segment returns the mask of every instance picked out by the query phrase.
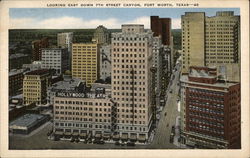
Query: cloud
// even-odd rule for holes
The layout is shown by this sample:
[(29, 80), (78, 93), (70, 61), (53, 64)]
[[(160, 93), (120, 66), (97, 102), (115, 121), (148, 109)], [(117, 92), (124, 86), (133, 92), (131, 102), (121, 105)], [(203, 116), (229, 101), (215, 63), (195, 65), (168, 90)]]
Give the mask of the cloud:
[[(100, 25), (103, 25), (107, 28), (112, 29), (117, 28), (121, 28), (122, 23), (123, 24), (143, 24), (145, 28), (149, 29), (150, 27), (150, 17), (145, 16), (139, 17), (133, 20), (127, 21), (123, 21), (119, 19), (114, 18), (102, 19), (97, 19), (87, 20), (80, 18), (67, 16), (63, 16), (65, 17), (52, 18), (41, 20), (34, 18), (11, 18), (10, 21), (10, 28), (13, 29), (78, 29), (95, 28)], [(172, 28), (180, 28), (181, 24), (180, 23), (181, 19), (172, 19)]]
[(172, 29), (181, 29), (181, 19), (172, 19)]

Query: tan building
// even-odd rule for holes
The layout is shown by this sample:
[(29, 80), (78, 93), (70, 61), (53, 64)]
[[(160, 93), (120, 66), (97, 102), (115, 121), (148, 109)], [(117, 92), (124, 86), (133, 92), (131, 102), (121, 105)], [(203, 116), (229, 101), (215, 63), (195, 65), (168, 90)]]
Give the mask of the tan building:
[(29, 72), (24, 75), (23, 84), (23, 97), (24, 103), (25, 105), (29, 105), (32, 103), (36, 103), (37, 105), (46, 104), (47, 90), (48, 86), (50, 86), (51, 77), (50, 74), (49, 70), (45, 69), (39, 69), (41, 70), (37, 70)]
[(101, 25), (97, 27), (94, 33), (94, 37), (92, 38), (95, 39), (98, 43), (99, 44), (109, 44), (110, 42), (110, 33), (106, 27), (105, 29), (105, 27)]
[(115, 120), (114, 116), (116, 112), (116, 104), (113, 103), (110, 97), (106, 96), (104, 88), (102, 92), (97, 90), (93, 93), (76, 93), (60, 92), (56, 93), (56, 97), (54, 99), (54, 128), (55, 136), (64, 139), (70, 139), (76, 137), (82, 139), (89, 137), (101, 138), (105, 138), (109, 139), (112, 133), (114, 128)]
[(240, 81), (240, 20), (240, 16), (234, 15), (234, 11), (221, 11), (216, 13), (216, 16), (208, 17), (205, 16), (205, 13), (193, 12), (189, 12), (185, 13), (182, 17), (182, 48), (183, 66), (182, 72), (187, 74), (189, 66), (223, 66), (225, 67), (228, 79), (232, 81)]
[(122, 137), (132, 137), (136, 136), (140, 140), (147, 140), (151, 128), (152, 122), (151, 92), (151, 74), (150, 69), (152, 66), (153, 33), (151, 31), (145, 32), (143, 25), (122, 25), (122, 32), (112, 34), (111, 44), (112, 52), (111, 50), (112, 58), (112, 99), (118, 103), (117, 127), (116, 131)]
[(187, 73), (190, 66), (204, 66), (205, 64), (205, 13), (201, 12), (186, 12), (185, 15), (181, 15), (182, 31), (182, 73)]
[(99, 79), (100, 64), (99, 59), (100, 61), (100, 56), (99, 49), (100, 51), (99, 45), (95, 42), (91, 43), (73, 43), (72, 48), (72, 77), (77, 78), (79, 78), (86, 81), (88, 87), (90, 87), (92, 83), (93, 83), (98, 79)]

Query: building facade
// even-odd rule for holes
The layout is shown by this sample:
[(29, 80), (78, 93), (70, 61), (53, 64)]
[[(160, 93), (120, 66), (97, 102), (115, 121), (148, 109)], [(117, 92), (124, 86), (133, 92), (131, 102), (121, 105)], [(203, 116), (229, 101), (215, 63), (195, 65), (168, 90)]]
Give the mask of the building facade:
[(54, 97), (55, 97), (57, 92), (63, 92), (80, 93), (84, 93), (86, 90), (86, 85), (85, 81), (81, 80), (82, 79), (68, 77), (64, 76), (64, 80), (62, 81), (57, 82), (53, 84), (52, 85), (52, 86), (48, 88), (47, 95), (47, 100), (50, 105), (53, 105), (54, 101)]
[(60, 48), (68, 48), (68, 53), (72, 52), (71, 51), (71, 49), (73, 41), (73, 32), (67, 32), (63, 33), (58, 33), (57, 36), (57, 46)]
[(9, 70), (14, 69), (21, 69), (23, 64), (27, 64), (30, 63), (30, 56), (27, 54), (17, 53), (15, 54), (11, 54), (9, 57)]
[(24, 74), (25, 70), (23, 69), (17, 69), (19, 70), (14, 69), (10, 71), (9, 74), (9, 96), (13, 96), (19, 94), (23, 93), (22, 92), (23, 84)]
[(156, 36), (161, 36), (162, 44), (165, 45), (170, 45), (171, 43), (171, 18), (159, 18), (159, 16), (150, 16), (151, 27), (151, 31), (152, 30), (154, 34), (153, 33), (154, 38)]
[(40, 39), (42, 40), (37, 40), (32, 42), (32, 61), (41, 61), (42, 59), (42, 48), (48, 48), (49, 46), (49, 40), (46, 36), (45, 38)]
[(47, 89), (50, 85), (51, 78), (50, 71), (46, 69), (39, 69), (41, 70), (37, 70), (29, 72), (24, 75), (23, 84), (23, 97), (24, 105), (31, 105), (29, 104), (35, 103), (38, 105), (46, 104), (48, 102), (46, 101), (47, 95)]
[(240, 83), (236, 82), (231, 82), (223, 80), (218, 80), (217, 72), (216, 68), (200, 67), (190, 67), (190, 74), (181, 76), (181, 137), (184, 138), (184, 142), (188, 145), (199, 148), (237, 149), (241, 149), (241, 120), (240, 87)]
[(42, 68), (45, 69), (54, 69), (56, 74), (61, 75), (59, 74), (63, 74), (66, 70), (69, 70), (69, 56), (67, 48), (43, 48), (42, 51)]
[(93, 93), (79, 93), (57, 92), (55, 97), (53, 107), (54, 105), (54, 132), (56, 137), (63, 138), (68, 138), (77, 137), (81, 139), (86, 139), (87, 137), (104, 138), (108, 136), (109, 139), (113, 131), (116, 120), (113, 116), (115, 115), (116, 111), (116, 105), (112, 101), (105, 93), (105, 89), (97, 90)]
[[(205, 12), (186, 12), (185, 15), (182, 15), (182, 55), (183, 62), (182, 63), (182, 73), (187, 73), (190, 66), (224, 66), (227, 72), (228, 80), (235, 81), (240, 81), (240, 16), (234, 15), (234, 12), (230, 11), (221, 11), (216, 13), (216, 16), (209, 17), (205, 16)], [(230, 66), (233, 64), (235, 66)]]
[(91, 42), (93, 43), (73, 43), (72, 48), (72, 77), (75, 78), (79, 78), (86, 81), (88, 87), (90, 87), (92, 83), (94, 83), (98, 78), (99, 80), (100, 64), (100, 55), (99, 50), (100, 52), (100, 45), (95, 42)]
[(112, 78), (111, 77), (111, 46), (109, 45), (102, 45), (100, 48), (100, 78), (104, 80), (108, 77)]
[(110, 44), (110, 33), (106, 27), (105, 29), (105, 27), (101, 25), (97, 27), (94, 33), (94, 37), (93, 37), (97, 42), (99, 44)]
[(152, 66), (152, 62), (153, 34), (151, 31), (145, 32), (143, 25), (122, 25), (122, 32), (112, 34), (111, 46), (112, 50), (111, 52), (112, 58), (112, 99), (118, 103), (117, 128), (116, 130), (118, 134), (131, 136), (134, 135), (141, 140), (147, 140), (151, 129), (152, 121), (151, 93), (151, 74), (150, 69)]

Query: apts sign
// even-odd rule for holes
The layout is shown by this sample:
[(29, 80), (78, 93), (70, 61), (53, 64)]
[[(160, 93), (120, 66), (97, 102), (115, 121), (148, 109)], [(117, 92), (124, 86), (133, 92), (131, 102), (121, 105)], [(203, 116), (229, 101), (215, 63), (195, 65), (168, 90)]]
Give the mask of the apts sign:
[(56, 95), (58, 97), (66, 97), (77, 98), (81, 98), (85, 97), (85, 94), (83, 93), (73, 93), (61, 92), (57, 92)]

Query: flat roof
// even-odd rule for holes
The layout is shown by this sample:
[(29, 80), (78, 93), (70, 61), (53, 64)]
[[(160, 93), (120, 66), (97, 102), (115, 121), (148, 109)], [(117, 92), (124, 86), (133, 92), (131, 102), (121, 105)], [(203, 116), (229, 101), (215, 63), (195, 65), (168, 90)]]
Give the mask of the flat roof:
[(35, 70), (27, 73), (24, 75), (42, 75), (47, 73), (50, 71), (47, 69), (38, 69), (40, 70)]
[(36, 123), (47, 116), (39, 114), (38, 114), (26, 114), (22, 116), (15, 120), (10, 123), (10, 126), (16, 125), (15, 126), (29, 127)]

